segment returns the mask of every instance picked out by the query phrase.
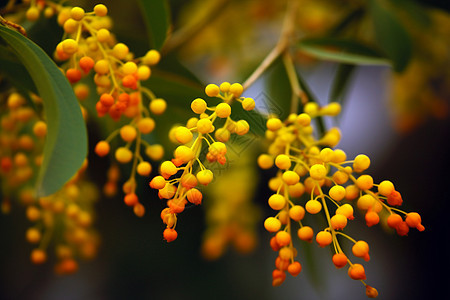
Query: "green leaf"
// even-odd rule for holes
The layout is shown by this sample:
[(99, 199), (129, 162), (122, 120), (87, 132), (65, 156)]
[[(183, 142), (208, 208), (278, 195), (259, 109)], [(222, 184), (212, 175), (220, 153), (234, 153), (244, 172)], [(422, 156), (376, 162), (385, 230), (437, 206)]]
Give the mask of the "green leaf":
[(141, 8), (144, 19), (146, 24), (150, 42), (150, 46), (155, 49), (159, 50), (165, 42), (169, 28), (170, 21), (169, 20), (169, 8), (167, 0), (139, 0), (138, 2)]
[(313, 38), (302, 40), (299, 44), (299, 48), (303, 51), (319, 59), (341, 63), (361, 65), (389, 65), (389, 61), (380, 55), (378, 52), (366, 45), (354, 40), (331, 38)]
[(12, 51), (6, 47), (0, 45), (0, 65), (3, 67), (0, 69), (0, 73), (4, 76), (15, 86), (21, 89), (37, 93), (37, 90), (32, 79), (25, 68), (20, 62)]
[(14, 51), (17, 57), (29, 73), (43, 101), (44, 108), (48, 129), (44, 151), (44, 156), (37, 180), (37, 192), (39, 197), (49, 195), (57, 191), (73, 176), (83, 163), (87, 153), (87, 135), (85, 125), (78, 102), (69, 83), (55, 64), (45, 53), (41, 48), (25, 37), (13, 30), (0, 25), (0, 35)]
[(408, 64), (412, 56), (412, 41), (411, 37), (402, 24), (401, 24), (393, 13), (380, 5), (379, 1), (371, 0), (369, 6), (375, 31), (375, 37), (380, 48), (384, 51), (388, 58), (392, 61), (393, 67), (396, 72), (400, 72), (404, 70)]
[(339, 64), (336, 73), (330, 93), (329, 98), (330, 101), (334, 101), (338, 102), (342, 104), (344, 99), (347, 88), (356, 67), (354, 65), (346, 64)]

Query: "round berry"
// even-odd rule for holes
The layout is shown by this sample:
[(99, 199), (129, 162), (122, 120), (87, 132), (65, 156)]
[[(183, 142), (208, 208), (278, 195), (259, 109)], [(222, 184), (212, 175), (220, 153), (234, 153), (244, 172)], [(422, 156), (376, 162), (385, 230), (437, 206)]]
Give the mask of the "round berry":
[(356, 181), (356, 185), (362, 190), (368, 190), (372, 188), (373, 186), (373, 178), (369, 175), (361, 175)]
[(289, 244), (291, 241), (291, 237), (289, 233), (285, 231), (279, 231), (275, 236), (277, 242), (280, 247), (281, 245), (281, 247), (289, 245)]
[(229, 104), (225, 103), (221, 103), (216, 106), (216, 110), (215, 111), (218, 117), (223, 118), (227, 118), (231, 113), (231, 108)]
[(361, 155), (356, 156), (354, 160), (353, 167), (353, 168), (355, 171), (356, 172), (361, 172), (367, 169), (370, 165), (370, 161), (369, 157), (363, 154), (359, 154)]
[(137, 204), (139, 202), (138, 199), (137, 195), (134, 193), (130, 193), (124, 196), (124, 203), (128, 206), (133, 206)]
[(152, 167), (150, 163), (143, 161), (144, 162), (140, 162), (137, 166), (137, 173), (142, 176), (149, 176), (152, 170)]
[(156, 50), (152, 49), (153, 50), (149, 50), (144, 57), (142, 62), (145, 64), (150, 65), (150, 66), (155, 65), (159, 62), (161, 57), (160, 53)]
[(302, 206), (298, 205), (293, 205), (289, 210), (289, 217), (293, 220), (298, 222), (299, 221), (303, 219), (305, 214), (305, 210)]
[(177, 237), (178, 235), (176, 230), (170, 228), (166, 228), (163, 233), (163, 235), (164, 239), (168, 242), (170, 242), (174, 241)]
[(277, 232), (279, 231), (281, 227), (281, 223), (277, 218), (273, 217), (269, 217), (265, 220), (264, 225), (265, 229), (269, 232)]
[(308, 213), (312, 214), (316, 214), (320, 212), (322, 208), (322, 204), (319, 201), (315, 200), (308, 200), (310, 201), (306, 202), (305, 208)]
[(245, 98), (242, 102), (242, 106), (244, 110), (249, 111), (253, 110), (255, 107), (255, 100), (254, 102), (253, 98)]
[(220, 91), (219, 87), (217, 85), (213, 84), (208, 84), (205, 88), (205, 93), (210, 97), (215, 97), (219, 95)]
[(71, 18), (77, 21), (79, 21), (84, 17), (85, 13), (84, 9), (80, 7), (74, 7), (71, 9), (70, 16)]
[(148, 133), (152, 132), (155, 127), (155, 122), (152, 118), (148, 117), (146, 117), (141, 119), (140, 119), (137, 124), (137, 127), (140, 132), (144, 134), (148, 134)]
[(247, 121), (243, 120), (240, 120), (236, 122), (235, 133), (238, 135), (245, 135), (249, 130), (249, 125)]
[(107, 156), (110, 150), (110, 146), (108, 142), (106, 141), (99, 141), (96, 145), (94, 150), (97, 155), (101, 157)]
[(187, 128), (183, 126), (180, 126), (176, 129), (175, 134), (175, 139), (182, 144), (186, 144), (190, 142), (192, 140), (193, 136), (192, 132)]
[(122, 43), (118, 43), (113, 47), (112, 51), (113, 55), (118, 59), (121, 60), (125, 59), (128, 54), (129, 54), (129, 50), (128, 46)]
[(271, 118), (267, 120), (266, 127), (267, 125), (268, 130), (272, 131), (276, 131), (281, 128), (283, 124), (279, 118)]
[(393, 184), (391, 181), (385, 180), (380, 183), (378, 187), (378, 190), (381, 195), (386, 196), (390, 195), (395, 189)]
[(320, 231), (316, 236), (316, 241), (319, 245), (320, 247), (324, 247), (331, 244), (332, 242), (332, 236), (330, 232), (326, 231)]
[(336, 268), (342, 268), (346, 265), (348, 261), (347, 256), (343, 253), (335, 253), (332, 258), (333, 264), (334, 264)]
[(329, 189), (329, 194), (331, 198), (337, 201), (340, 201), (345, 198), (346, 192), (345, 188), (342, 186), (340, 185), (336, 185)]
[(298, 183), (300, 179), (299, 175), (296, 172), (292, 171), (288, 171), (290, 170), (286, 171), (282, 174), (282, 178), (284, 182), (288, 185), (293, 185)]
[(234, 83), (230, 85), (229, 91), (235, 98), (239, 98), (243, 92), (243, 86), (241, 84), (237, 83)]
[(206, 170), (199, 171), (196, 176), (199, 183), (203, 185), (208, 185), (213, 179), (213, 174), (211, 170), (205, 169)]
[(153, 99), (150, 103), (150, 105), (149, 107), (151, 112), (156, 115), (160, 115), (164, 113), (167, 107), (167, 104), (165, 100), (160, 98), (155, 98), (157, 99)]
[(291, 161), (288, 155), (282, 154), (281, 154), (277, 156), (275, 160), (275, 164), (279, 169), (286, 170), (290, 168), (291, 166)]
[(132, 152), (127, 148), (125, 147), (120, 147), (116, 149), (115, 153), (115, 157), (117, 161), (124, 164), (130, 162), (133, 156)]
[(315, 179), (316, 180), (321, 180), (325, 178), (327, 174), (327, 170), (323, 164), (316, 164), (312, 166), (311, 165), (310, 172), (309, 170), (311, 178)]
[(332, 217), (331, 218), (330, 223), (332, 228), (336, 230), (340, 230), (344, 228), (347, 224), (347, 217), (341, 214), (337, 214)]
[(204, 119), (200, 119), (197, 123), (197, 131), (202, 134), (206, 134), (211, 132), (213, 128), (213, 125), (210, 119), (208, 118), (202, 118)]
[(297, 231), (298, 236), (301, 240), (311, 242), (313, 237), (313, 230), (311, 227), (307, 226), (301, 226), (303, 227), (299, 228), (298, 233)]
[(271, 208), (275, 210), (280, 210), (284, 208), (286, 204), (286, 200), (285, 197), (279, 194), (274, 194), (269, 198), (268, 203)]

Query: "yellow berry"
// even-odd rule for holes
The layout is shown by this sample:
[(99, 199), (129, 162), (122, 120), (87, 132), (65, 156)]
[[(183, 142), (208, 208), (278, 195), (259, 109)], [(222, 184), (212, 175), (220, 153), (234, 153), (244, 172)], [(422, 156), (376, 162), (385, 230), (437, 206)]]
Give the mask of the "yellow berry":
[(94, 6), (94, 12), (97, 16), (102, 17), (107, 15), (108, 10), (106, 6), (102, 4), (98, 4)]
[(191, 160), (195, 158), (195, 155), (191, 148), (183, 145), (179, 146), (175, 149), (174, 155), (176, 159), (180, 159), (182, 163), (186, 163)]
[(348, 200), (352, 200), (356, 199), (359, 195), (360, 191), (358, 187), (355, 185), (348, 185), (346, 188), (346, 199)]
[(335, 102), (332, 102), (327, 105), (321, 108), (320, 110), (321, 114), (331, 116), (337, 116), (341, 111), (341, 106), (339, 103)]
[(370, 195), (369, 194), (365, 194), (358, 199), (357, 203), (357, 207), (362, 210), (368, 210), (368, 209), (373, 207), (376, 201), (377, 200)]
[(175, 131), (175, 137), (178, 142), (182, 144), (184, 144), (188, 143), (192, 140), (193, 136), (192, 132), (187, 128), (183, 126), (179, 126)]
[(126, 142), (131, 142), (136, 138), (137, 134), (136, 128), (134, 126), (128, 125), (124, 125), (120, 130), (120, 135), (122, 139)]
[(261, 169), (269, 169), (273, 166), (274, 162), (273, 157), (267, 154), (262, 154), (258, 157), (257, 162), (258, 164)]
[(79, 21), (84, 18), (85, 13), (84, 9), (80, 7), (73, 7), (71, 10), (70, 14), (71, 18), (77, 21)]
[(285, 207), (286, 203), (286, 201), (285, 197), (279, 194), (274, 194), (269, 198), (268, 203), (271, 208), (275, 210), (280, 210)]
[(381, 195), (386, 196), (390, 195), (395, 189), (393, 184), (391, 181), (385, 180), (380, 183), (378, 187), (378, 190)]
[(289, 210), (289, 216), (292, 220), (297, 221), (299, 221), (303, 219), (305, 214), (305, 210), (302, 206), (298, 205), (293, 205)]
[(345, 197), (346, 193), (346, 189), (342, 186), (340, 185), (336, 185), (329, 189), (329, 194), (331, 198), (337, 201), (341, 201)]
[(161, 165), (160, 167), (161, 175), (166, 178), (167, 178), (177, 173), (178, 171), (177, 167), (170, 161), (164, 161)]
[(220, 91), (219, 87), (217, 85), (213, 84), (208, 84), (205, 88), (205, 93), (210, 97), (215, 97), (219, 95)]
[(137, 127), (140, 132), (144, 134), (148, 134), (148, 133), (152, 132), (155, 127), (155, 122), (152, 118), (148, 117), (146, 117), (141, 119), (140, 119), (137, 124)]
[(67, 55), (71, 55), (77, 52), (78, 50), (78, 44), (75, 40), (71, 39), (64, 39), (66, 40), (62, 41), (62, 48), (65, 54), (66, 53)]
[(315, 179), (316, 180), (321, 180), (325, 178), (327, 174), (327, 170), (324, 165), (320, 164), (316, 164), (312, 166), (311, 165), (310, 172), (309, 170), (311, 178)]
[(196, 176), (199, 183), (204, 185), (208, 185), (213, 179), (213, 174), (211, 170), (206, 169), (199, 172), (198, 172)]
[(307, 103), (306, 103), (303, 109), (304, 113), (305, 113), (313, 117), (317, 115), (319, 109), (319, 105), (317, 103), (313, 102), (309, 102)]
[(304, 113), (301, 113), (296, 117), (296, 121), (299, 125), (304, 126), (309, 126), (311, 122), (311, 118), (308, 114)]
[(288, 187), (289, 195), (292, 197), (300, 197), (305, 191), (305, 186), (300, 182), (297, 183)]
[(128, 61), (130, 62), (126, 62), (122, 67), (122, 71), (123, 71), (125, 75), (129, 75), (133, 74), (137, 72), (137, 66), (134, 62)]
[(361, 155), (356, 156), (354, 160), (353, 167), (354, 171), (357, 172), (361, 172), (367, 169), (370, 165), (370, 158), (367, 156), (363, 154), (359, 154)]
[(336, 213), (336, 214), (340, 214), (351, 220), (355, 217), (353, 217), (353, 211), (354, 213), (353, 207), (349, 204), (345, 204), (337, 208)]
[(320, 139), (321, 144), (326, 145), (333, 148), (334, 147), (339, 143), (341, 136), (340, 130), (337, 128), (331, 128), (330, 130), (326, 132), (326, 133), (321, 140)]
[(280, 119), (276, 118), (270, 118), (269, 120), (268, 118), (266, 125), (268, 129), (268, 130), (272, 131), (276, 131), (282, 127), (282, 123)]
[(97, 40), (102, 43), (106, 43), (108, 42), (110, 38), (110, 34), (109, 30), (103, 28), (99, 30), (98, 29), (97, 36)]
[(77, 31), (80, 23), (77, 21), (71, 18), (64, 23), (63, 28), (65, 32), (69, 34), (74, 33)]
[(281, 222), (276, 218), (273, 217), (269, 217), (265, 220), (264, 225), (265, 229), (270, 232), (276, 232), (280, 230), (281, 226)]
[(164, 149), (162, 145), (156, 144), (154, 145), (153, 145), (146, 147), (145, 152), (148, 157), (153, 160), (161, 160), (164, 155)]
[(160, 115), (164, 113), (167, 107), (167, 104), (165, 100), (161, 98), (155, 98), (157, 99), (153, 99), (150, 103), (150, 105), (149, 107), (151, 112), (156, 115)]
[(221, 83), (219, 87), (220, 89), (220, 91), (224, 92), (222, 93), (227, 93), (229, 91), (231, 84), (228, 82), (224, 82), (222, 83)]
[(41, 233), (38, 229), (34, 228), (29, 228), (26, 232), (26, 240), (30, 243), (38, 243), (41, 239)]
[(232, 83), (234, 84), (231, 84), (229, 91), (235, 98), (239, 98), (243, 92), (243, 88), (241, 84), (237, 83)]
[(249, 125), (247, 121), (243, 120), (240, 120), (236, 122), (235, 133), (238, 135), (245, 135), (249, 130)]
[(356, 181), (356, 185), (362, 190), (368, 190), (372, 188), (373, 186), (373, 178), (369, 175), (361, 175)]
[(113, 47), (112, 52), (112, 53), (117, 59), (121, 60), (125, 59), (129, 52), (129, 50), (128, 46), (123, 43), (118, 43)]
[(231, 113), (231, 108), (229, 104), (225, 103), (221, 103), (216, 106), (216, 110), (215, 111), (218, 117), (223, 118), (227, 118)]
[(137, 70), (138, 78), (139, 80), (143, 81), (147, 80), (150, 76), (151, 74), (151, 70), (148, 66), (144, 65), (140, 65)]
[(340, 163), (345, 162), (347, 158), (346, 154), (343, 150), (339, 149), (335, 149), (334, 151), (334, 155), (332, 161), (332, 162), (336, 163)]
[(245, 98), (242, 102), (242, 106), (244, 110), (249, 111), (253, 110), (255, 107), (255, 101), (251, 98)]
[(210, 133), (213, 129), (213, 125), (210, 119), (208, 118), (203, 118), (205, 119), (200, 119), (197, 123), (197, 131), (202, 134), (205, 134)]
[(152, 170), (152, 167), (150, 163), (143, 161), (144, 162), (140, 162), (137, 166), (137, 170), (136, 168), (138, 174), (142, 176), (149, 176)]
[(42, 121), (39, 121), (34, 124), (33, 129), (34, 134), (38, 137), (44, 137), (47, 133), (47, 125), (46, 123)]
[(104, 59), (100, 59), (102, 60), (99, 60), (95, 63), (94, 68), (95, 72), (102, 75), (109, 73), (109, 69), (110, 65), (108, 60)]
[(26, 12), (26, 18), (30, 21), (35, 21), (39, 19), (40, 13), (39, 9), (35, 6), (31, 6)]
[(334, 157), (334, 152), (330, 147), (329, 149), (328, 147), (321, 150), (319, 156), (321, 160), (325, 163), (332, 161)]
[(282, 154), (281, 154), (277, 156), (275, 160), (275, 164), (279, 169), (286, 170), (290, 168), (291, 166), (291, 161), (288, 155)]
[(282, 178), (284, 182), (288, 185), (293, 185), (299, 182), (300, 178), (298, 174), (296, 172), (287, 170), (289, 171), (285, 171), (282, 175)]
[(153, 50), (149, 50), (143, 58), (142, 62), (145, 64), (152, 66), (157, 64), (160, 60), (161, 56), (159, 52), (157, 50), (151, 49)]
[(200, 98), (197, 98), (191, 102), (191, 108), (193, 112), (197, 114), (201, 114), (204, 113), (207, 107), (206, 101)]
[(322, 208), (322, 204), (319, 201), (315, 200), (310, 200), (306, 202), (305, 208), (308, 213), (312, 214), (316, 214), (320, 212)]
[(118, 162), (122, 163), (126, 163), (130, 162), (133, 156), (132, 152), (127, 148), (125, 147), (120, 147), (116, 149), (115, 153), (115, 157)]

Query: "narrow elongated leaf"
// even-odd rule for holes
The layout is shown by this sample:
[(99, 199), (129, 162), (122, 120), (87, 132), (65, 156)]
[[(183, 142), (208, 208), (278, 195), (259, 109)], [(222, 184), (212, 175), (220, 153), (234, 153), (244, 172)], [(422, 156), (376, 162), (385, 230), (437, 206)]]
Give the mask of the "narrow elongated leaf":
[(81, 166), (87, 154), (87, 137), (85, 125), (79, 105), (70, 85), (56, 65), (43, 51), (40, 47), (20, 34), (3, 26), (0, 26), (0, 35), (14, 51), (16, 56), (26, 69), (33, 81), (43, 101), (48, 128), (44, 152), (43, 162), (40, 169), (37, 182), (37, 192), (39, 196), (46, 196), (59, 190), (63, 184), (69, 180)]
[(148, 33), (150, 41), (150, 46), (155, 49), (160, 49), (164, 43), (166, 39), (169, 27), (169, 8), (168, 4), (166, 0), (139, 0), (138, 2), (141, 8), (142, 14), (146, 23)]
[(300, 42), (299, 46), (301, 50), (319, 59), (343, 63), (361, 65), (389, 65), (389, 61), (373, 49), (363, 44), (353, 40), (330, 38), (316, 38), (312, 39), (305, 39)]
[(395, 71), (400, 72), (404, 70), (412, 57), (412, 40), (410, 35), (392, 12), (381, 6), (380, 1), (371, 0), (369, 5), (375, 32), (375, 37), (379, 46), (391, 60)]
[(346, 91), (349, 83), (356, 67), (354, 65), (346, 64), (340, 64), (337, 70), (330, 93), (329, 100), (334, 101), (340, 102), (342, 104), (344, 100)]

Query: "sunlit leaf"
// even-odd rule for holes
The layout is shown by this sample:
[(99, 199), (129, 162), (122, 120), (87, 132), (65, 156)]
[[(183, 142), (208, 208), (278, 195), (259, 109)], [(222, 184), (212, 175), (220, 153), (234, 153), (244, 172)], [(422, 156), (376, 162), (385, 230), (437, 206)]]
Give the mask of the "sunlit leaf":
[(412, 41), (411, 37), (404, 27), (393, 13), (380, 5), (379, 1), (371, 0), (370, 3), (370, 10), (375, 31), (375, 37), (379, 46), (391, 60), (395, 71), (400, 72), (404, 70), (412, 57)]
[(150, 46), (155, 49), (160, 49), (164, 43), (166, 39), (169, 26), (169, 8), (168, 4), (166, 0), (139, 0), (138, 2), (141, 8), (142, 14), (146, 23), (147, 27), (147, 31), (149, 36), (150, 42)]
[(41, 48), (20, 34), (3, 26), (0, 26), (0, 35), (14, 51), (17, 57), (26, 69), (34, 82), (39, 94), (43, 101), (45, 114), (48, 126), (48, 131), (45, 145), (43, 162), (40, 169), (37, 182), (37, 191), (39, 196), (49, 195), (59, 190), (75, 173), (80, 167), (86, 157), (87, 149), (87, 137), (85, 125), (79, 105), (70, 85), (53, 61), (45, 54)]

